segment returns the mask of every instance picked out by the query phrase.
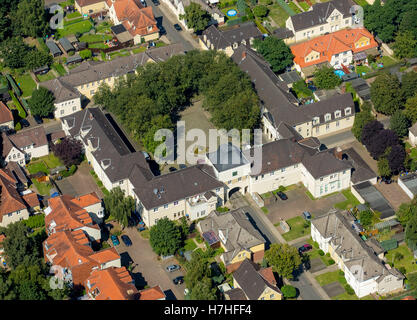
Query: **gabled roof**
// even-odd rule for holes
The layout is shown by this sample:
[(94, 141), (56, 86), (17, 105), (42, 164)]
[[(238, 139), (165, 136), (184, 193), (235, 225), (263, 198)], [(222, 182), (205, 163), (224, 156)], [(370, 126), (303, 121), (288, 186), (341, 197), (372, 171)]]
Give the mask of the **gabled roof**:
[(72, 199), (71, 202), (77, 205), (82, 208), (85, 208), (95, 204), (101, 203), (101, 199), (99, 198), (95, 192), (91, 192), (93, 193), (86, 194)]
[(368, 180), (375, 178), (377, 175), (354, 149), (355, 148), (349, 148), (343, 151), (345, 156), (343, 157), (344, 161), (347, 161), (353, 168), (351, 176), (351, 181), (355, 184)]
[(10, 151), (13, 147), (13, 146), (19, 149), (29, 146), (33, 145), (34, 149), (35, 148), (47, 145), (48, 143), (45, 130), (43, 126), (40, 126), (26, 130), (22, 130), (17, 133), (12, 135), (8, 135), (4, 132), (2, 133), (3, 143), (3, 149), (2, 151), (3, 157), (6, 157)]
[(60, 103), (66, 101), (75, 99), (81, 97), (81, 95), (78, 90), (75, 89), (59, 78), (57, 78), (52, 80), (40, 83), (40, 87), (41, 86), (47, 89), (54, 94), (55, 99), (54, 103)]
[(88, 6), (94, 4), (103, 2), (104, 4), (105, 0), (75, 0), (80, 7)]
[[(259, 270), (258, 265), (246, 258), (240, 265), (238, 269), (233, 273), (233, 277), (238, 284), (249, 300), (258, 300), (266, 288), (270, 288), (280, 294), (282, 294), (277, 286), (275, 279), (272, 279), (270, 273), (273, 270), (263, 271)], [(271, 283), (270, 281), (274, 281), (275, 283)], [(268, 276), (264, 277), (266, 273)]]
[(230, 170), (230, 169), (244, 165), (249, 163), (249, 162), (238, 147), (237, 147), (230, 142), (229, 143), (220, 145), (218, 149), (211, 153), (207, 153), (207, 157), (219, 173), (220, 172)]
[(137, 300), (139, 295), (138, 291), (135, 286), (132, 278), (125, 267), (118, 268), (112, 267), (102, 270), (93, 270), (86, 282), (85, 288), (87, 289), (88, 294), (96, 300)]
[(0, 102), (0, 124), (3, 124), (14, 120), (13, 115), (10, 109), (1, 101)]
[(355, 3), (351, 0), (332, 0), (332, 1), (314, 4), (309, 11), (297, 14), (290, 17), (295, 31), (298, 31), (310, 28), (327, 23), (328, 17), (332, 14), (334, 10), (338, 10), (343, 16), (343, 18), (351, 17), (350, 9)]
[(166, 296), (159, 286), (155, 286), (147, 289), (142, 290), (138, 293), (140, 294), (139, 300), (164, 300)]

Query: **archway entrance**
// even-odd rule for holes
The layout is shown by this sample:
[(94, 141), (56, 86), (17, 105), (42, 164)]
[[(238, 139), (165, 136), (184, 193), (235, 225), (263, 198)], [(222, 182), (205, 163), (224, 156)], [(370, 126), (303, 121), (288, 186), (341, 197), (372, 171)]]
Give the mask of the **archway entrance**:
[(228, 199), (230, 199), (233, 195), (234, 194), (237, 192), (239, 192), (241, 188), (240, 187), (236, 187), (232, 189), (231, 189), (228, 194)]

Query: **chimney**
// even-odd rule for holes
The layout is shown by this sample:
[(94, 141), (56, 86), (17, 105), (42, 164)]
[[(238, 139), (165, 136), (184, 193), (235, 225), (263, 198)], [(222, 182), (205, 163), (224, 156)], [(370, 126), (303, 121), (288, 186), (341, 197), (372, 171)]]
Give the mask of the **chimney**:
[(340, 147), (340, 146), (336, 148), (334, 152), (334, 156), (338, 159), (341, 160), (343, 159), (343, 153), (341, 148)]
[(242, 60), (244, 60), (245, 59), (247, 54), (246, 51), (243, 51), (242, 54)]

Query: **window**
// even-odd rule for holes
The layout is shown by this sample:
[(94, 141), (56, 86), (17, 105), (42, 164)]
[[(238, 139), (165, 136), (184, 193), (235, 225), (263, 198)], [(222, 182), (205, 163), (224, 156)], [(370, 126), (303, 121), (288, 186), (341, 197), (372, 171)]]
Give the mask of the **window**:
[(345, 24), (348, 24), (349, 23), (349, 19), (346, 19), (345, 22)]
[(205, 210), (202, 210), (201, 212), (201, 216), (205, 214)]
[(320, 181), (323, 181), (323, 178), (320, 178)]
[(119, 185), (122, 185), (123, 184), (123, 180), (120, 180), (119, 183)]
[(326, 130), (328, 130), (330, 126), (329, 124), (326, 124)]
[(227, 184), (231, 184), (231, 180), (230, 179), (227, 183)]
[(8, 213), (8, 217), (11, 217), (13, 214), (14, 213)]
[(152, 210), (155, 212), (159, 211), (158, 210), (158, 207), (157, 207)]
[(336, 127), (339, 127), (339, 121), (336, 121)]
[(285, 168), (283, 168), (282, 167), (281, 172), (285, 172)]
[(218, 188), (217, 187), (216, 192), (220, 192), (220, 188)]
[(329, 113), (325, 115), (325, 121), (330, 121), (331, 119), (331, 114)]
[(257, 177), (259, 176), (255, 177), (255, 181), (257, 181), (259, 177)]
[(299, 133), (301, 133), (301, 127), (299, 127), (298, 130)]
[(178, 205), (178, 201), (174, 201), (174, 205)]
[(305, 60), (308, 61), (309, 61), (309, 58), (307, 56)]
[(85, 88), (84, 87), (84, 85), (81, 85), (81, 89)]
[(323, 31), (324, 29), (324, 27), (322, 25), (320, 28), (320, 31)]
[(314, 117), (313, 120), (313, 125), (319, 124), (320, 120), (319, 121), (319, 117)]
[(264, 177), (264, 175), (262, 175), (262, 180)]
[(165, 209), (168, 208), (168, 204), (165, 204), (164, 207)]
[(236, 176), (238, 172), (236, 171), (232, 173), (232, 176)]
[(274, 299), (274, 294), (271, 294), (270, 297), (270, 299)]
[(335, 54), (335, 58), (338, 58), (339, 56), (339, 54)]
[(238, 179), (239, 183), (242, 179), (240, 176)]
[(298, 164), (296, 164), (295, 163), (294, 168), (297, 168), (298, 166)]
[(336, 111), (335, 112), (335, 118), (337, 118), (341, 117), (341, 112), (342, 111), (338, 110)]
[(319, 132), (320, 127), (316, 127), (316, 133), (320, 133)]
[(350, 115), (351, 113), (351, 108), (349, 107), (345, 109), (345, 115)]
[(271, 171), (270, 176), (273, 176), (274, 174), (274, 172), (272, 172)]
[(174, 213), (174, 218), (176, 218), (176, 213)]
[(94, 94), (94, 90), (91, 90), (90, 93), (92, 96)]
[(76, 106), (73, 106), (72, 111), (75, 111), (76, 110)]

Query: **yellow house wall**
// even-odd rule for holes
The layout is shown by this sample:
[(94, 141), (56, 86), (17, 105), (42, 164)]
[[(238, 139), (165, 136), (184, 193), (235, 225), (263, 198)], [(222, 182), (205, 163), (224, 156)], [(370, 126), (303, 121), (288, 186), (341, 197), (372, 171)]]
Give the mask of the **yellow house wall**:
[[(264, 290), (264, 291), (260, 296), (258, 299), (259, 300), (282, 300), (282, 294), (268, 287)], [(275, 295), (272, 297), (271, 299), (271, 295)]]
[[(246, 250), (242, 250), (242, 251), (238, 253), (235, 257), (229, 264), (232, 264), (243, 261), (244, 260), (247, 258), (250, 259), (251, 255), (251, 252)], [(239, 256), (240, 254), (240, 258)]]
[(105, 1), (104, 1), (82, 7), (81, 8), (77, 2), (75, 2), (75, 6), (77, 10), (78, 11), (82, 14), (89, 14), (90, 9), (91, 10), (94, 11), (91, 13), (94, 13), (106, 10), (106, 5)]

